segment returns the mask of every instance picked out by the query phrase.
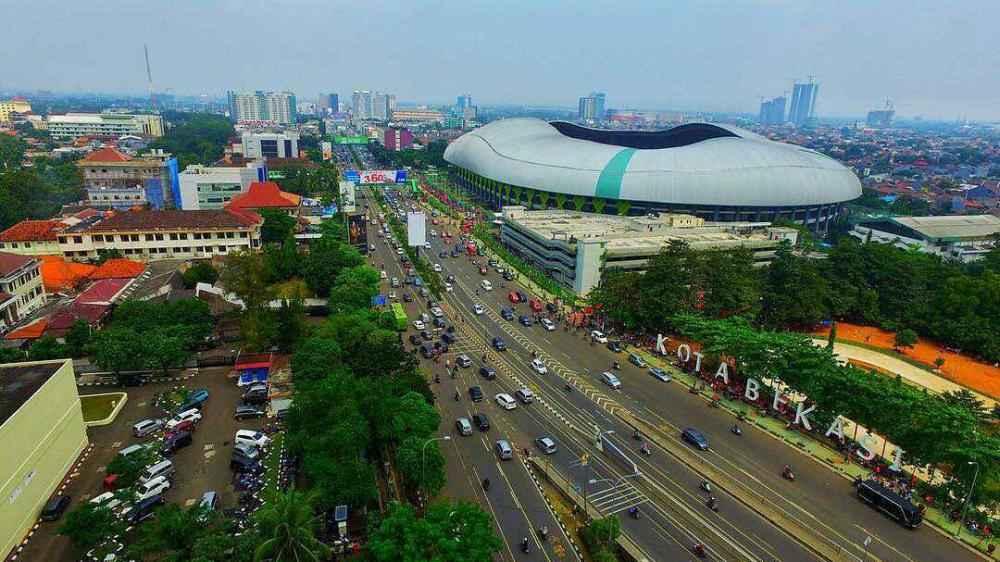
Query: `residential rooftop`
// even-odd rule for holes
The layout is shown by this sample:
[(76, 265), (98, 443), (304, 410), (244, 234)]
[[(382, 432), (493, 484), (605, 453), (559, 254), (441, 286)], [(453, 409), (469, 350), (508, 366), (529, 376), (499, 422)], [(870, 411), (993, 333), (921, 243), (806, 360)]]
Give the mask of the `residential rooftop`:
[(951, 215), (947, 216), (907, 217), (895, 217), (890, 220), (911, 229), (928, 239), (945, 240), (968, 239), (978, 239), (987, 238), (995, 234), (1000, 234), (1000, 218), (992, 215)]

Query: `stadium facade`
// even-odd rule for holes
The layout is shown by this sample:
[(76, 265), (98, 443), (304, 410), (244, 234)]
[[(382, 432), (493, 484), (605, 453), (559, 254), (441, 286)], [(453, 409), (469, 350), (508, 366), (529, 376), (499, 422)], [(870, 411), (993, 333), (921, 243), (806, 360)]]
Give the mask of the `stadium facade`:
[(454, 166), (452, 180), (498, 210), (505, 205), (524, 205), (530, 209), (552, 208), (621, 215), (642, 215), (654, 212), (686, 213), (712, 221), (737, 222), (772, 222), (779, 219), (793, 220), (823, 233), (845, 204), (861, 195), (861, 185), (854, 172), (833, 159), (807, 148), (772, 141), (746, 130), (724, 125), (692, 123), (661, 131), (624, 131), (592, 129), (565, 122), (548, 122), (531, 118), (499, 120), (467, 133), (448, 145), (443, 158)]

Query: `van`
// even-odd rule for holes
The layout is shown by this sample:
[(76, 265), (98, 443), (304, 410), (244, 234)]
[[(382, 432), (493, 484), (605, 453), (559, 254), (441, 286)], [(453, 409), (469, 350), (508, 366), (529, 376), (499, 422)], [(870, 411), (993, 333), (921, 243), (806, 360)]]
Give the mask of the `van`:
[(143, 438), (156, 432), (163, 428), (164, 424), (164, 420), (160, 419), (145, 419), (138, 422), (133, 425), (133, 435), (138, 438)]
[(913, 529), (921, 524), (923, 517), (919, 509), (906, 499), (880, 484), (875, 480), (868, 480), (857, 483), (857, 495), (859, 499), (893, 519), (905, 527)]
[(499, 407), (506, 410), (512, 410), (516, 408), (517, 404), (515, 400), (508, 394), (504, 393), (500, 393), (495, 396), (495, 400)]
[(203, 515), (200, 519), (204, 522), (208, 519), (208, 513), (216, 511), (218, 509), (219, 501), (219, 496), (217, 492), (213, 491), (208, 491), (203, 494), (199, 504), (199, 508), (203, 509), (205, 513)]
[(515, 392), (515, 396), (518, 400), (524, 404), (528, 404), (533, 402), (535, 397), (533, 393), (530, 389), (526, 388), (520, 388)]
[(481, 281), (481, 286), (483, 290), (490, 291), (494, 288), (493, 287), (490, 281), (485, 279)]
[(606, 371), (601, 373), (600, 379), (603, 383), (616, 390), (621, 388), (621, 383), (617, 376), (609, 372)]
[(497, 455), (500, 460), (508, 460), (512, 459), (513, 451), (511, 446), (508, 441), (504, 440), (498, 440), (495, 445), (495, 451)]
[(170, 460), (163, 460), (147, 468), (139, 478), (139, 482), (144, 484), (145, 483), (161, 476), (167, 478), (172, 477), (176, 469)]
[(161, 453), (165, 456), (171, 455), (179, 449), (191, 445), (192, 441), (192, 434), (188, 431), (172, 432), (169, 436), (165, 437), (161, 449)]
[(461, 436), (468, 436), (472, 434), (472, 427), (471, 423), (467, 417), (461, 417), (456, 420), (456, 428)]
[(155, 495), (140, 501), (123, 513), (123, 517), (129, 525), (135, 525), (144, 520), (152, 516), (154, 510), (159, 506), (165, 503), (162, 495)]
[(147, 449), (147, 444), (135, 444), (120, 450), (118, 454), (124, 457), (127, 457), (131, 455)]

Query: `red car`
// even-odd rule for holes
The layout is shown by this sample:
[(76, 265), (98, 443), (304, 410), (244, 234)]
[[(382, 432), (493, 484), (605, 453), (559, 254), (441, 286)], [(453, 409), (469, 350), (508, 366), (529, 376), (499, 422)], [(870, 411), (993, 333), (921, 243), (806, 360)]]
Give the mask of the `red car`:
[(513, 291), (510, 291), (507, 296), (510, 302), (516, 304), (520, 302), (520, 299), (517, 293)]
[(483, 275), (487, 275), (488, 271), (486, 266), (480, 266), (479, 272)]
[(537, 299), (531, 299), (529, 302), (530, 308), (531, 306), (532, 311), (537, 312), (541, 312), (543, 308), (542, 302)]
[(180, 422), (170, 430), (165, 433), (164, 437), (168, 439), (171, 434), (175, 434), (184, 431), (190, 432), (194, 432), (196, 426), (192, 420), (184, 420)]

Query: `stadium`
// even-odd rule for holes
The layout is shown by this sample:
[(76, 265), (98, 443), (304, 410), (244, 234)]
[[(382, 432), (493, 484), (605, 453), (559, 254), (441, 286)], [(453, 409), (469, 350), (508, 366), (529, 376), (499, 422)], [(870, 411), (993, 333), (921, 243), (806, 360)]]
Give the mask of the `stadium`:
[(861, 185), (853, 171), (834, 160), (813, 150), (773, 141), (737, 127), (696, 122), (661, 131), (623, 131), (590, 129), (566, 122), (547, 122), (529, 117), (495, 121), (461, 136), (449, 145), (443, 157), (456, 168), (452, 170), (452, 181), (498, 209), (504, 205), (524, 205), (534, 209), (551, 208), (623, 215), (642, 215), (654, 212), (687, 213), (712, 221), (737, 222), (772, 222), (780, 218), (795, 221), (822, 233), (839, 213), (844, 203), (861, 196)]

